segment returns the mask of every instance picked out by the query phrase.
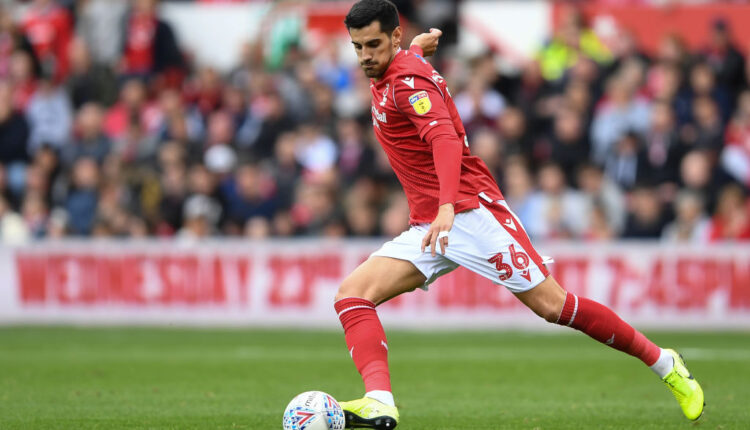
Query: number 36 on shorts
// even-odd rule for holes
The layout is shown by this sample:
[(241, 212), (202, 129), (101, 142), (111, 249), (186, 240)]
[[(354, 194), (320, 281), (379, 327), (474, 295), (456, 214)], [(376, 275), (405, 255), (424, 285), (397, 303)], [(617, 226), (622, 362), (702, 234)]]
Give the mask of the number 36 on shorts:
[(508, 248), (511, 265), (504, 262), (504, 253), (501, 252), (496, 254), (488, 260), (488, 262), (494, 264), (499, 273), (498, 277), (502, 281), (508, 280), (513, 274), (513, 268), (521, 271), (520, 275), (530, 281), (530, 276), (528, 272), (528, 268), (530, 260), (528, 255), (522, 251), (516, 251), (515, 244), (511, 244)]

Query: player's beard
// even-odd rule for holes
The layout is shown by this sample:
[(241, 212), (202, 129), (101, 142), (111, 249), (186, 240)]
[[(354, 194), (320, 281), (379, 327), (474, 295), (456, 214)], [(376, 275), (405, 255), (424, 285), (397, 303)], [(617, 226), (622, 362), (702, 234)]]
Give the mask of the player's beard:
[(376, 79), (382, 77), (383, 71), (379, 69), (376, 63), (368, 63), (366, 64), (362, 64), (361, 67), (368, 78)]

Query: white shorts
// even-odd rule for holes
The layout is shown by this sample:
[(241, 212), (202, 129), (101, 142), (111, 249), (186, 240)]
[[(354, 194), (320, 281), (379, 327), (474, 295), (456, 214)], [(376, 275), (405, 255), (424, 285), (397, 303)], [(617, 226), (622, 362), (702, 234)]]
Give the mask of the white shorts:
[(421, 252), (421, 243), (429, 228), (429, 223), (415, 225), (394, 239), (386, 243), (370, 256), (389, 257), (412, 262), (426, 277), (423, 289), (442, 275), (462, 266), (516, 293), (528, 291), (543, 281), (549, 274), (542, 258), (532, 246), (526, 233), (518, 219), (503, 200), (495, 202), (481, 200), (479, 208), (456, 214), (453, 226), (449, 233), (446, 254), (442, 254), (439, 244), (436, 245), (436, 257), (432, 256), (429, 246)]

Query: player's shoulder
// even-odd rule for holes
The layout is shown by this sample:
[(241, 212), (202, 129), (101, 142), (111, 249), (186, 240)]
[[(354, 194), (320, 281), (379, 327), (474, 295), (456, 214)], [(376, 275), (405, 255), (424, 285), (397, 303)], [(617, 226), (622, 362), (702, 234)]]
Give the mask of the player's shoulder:
[(392, 75), (395, 80), (410, 76), (430, 78), (432, 69), (432, 66), (421, 56), (411, 51), (405, 50), (401, 50), (394, 61), (395, 69)]
[(431, 74), (429, 71), (417, 70), (413, 69), (406, 69), (402, 72), (392, 76), (392, 87), (397, 94), (400, 93), (418, 90), (434, 90), (435, 84), (431, 78)]

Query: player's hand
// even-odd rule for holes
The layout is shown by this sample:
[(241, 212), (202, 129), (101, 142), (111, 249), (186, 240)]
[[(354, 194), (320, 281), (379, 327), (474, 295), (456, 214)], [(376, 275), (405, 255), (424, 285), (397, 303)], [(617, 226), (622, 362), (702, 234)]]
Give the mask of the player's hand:
[(455, 215), (454, 212), (454, 207), (452, 203), (440, 205), (438, 213), (435, 219), (431, 224), (427, 234), (424, 236), (421, 247), (421, 251), (424, 252), (427, 246), (430, 246), (432, 257), (436, 256), (436, 245), (439, 241), (442, 252), (444, 256), (448, 245), (448, 232), (451, 230)]
[(415, 36), (410, 45), (410, 46), (415, 45), (419, 46), (422, 49), (424, 58), (425, 57), (433, 56), (436, 51), (438, 46), (439, 38), (442, 34), (441, 30), (435, 28), (431, 28), (429, 33), (423, 33)]

